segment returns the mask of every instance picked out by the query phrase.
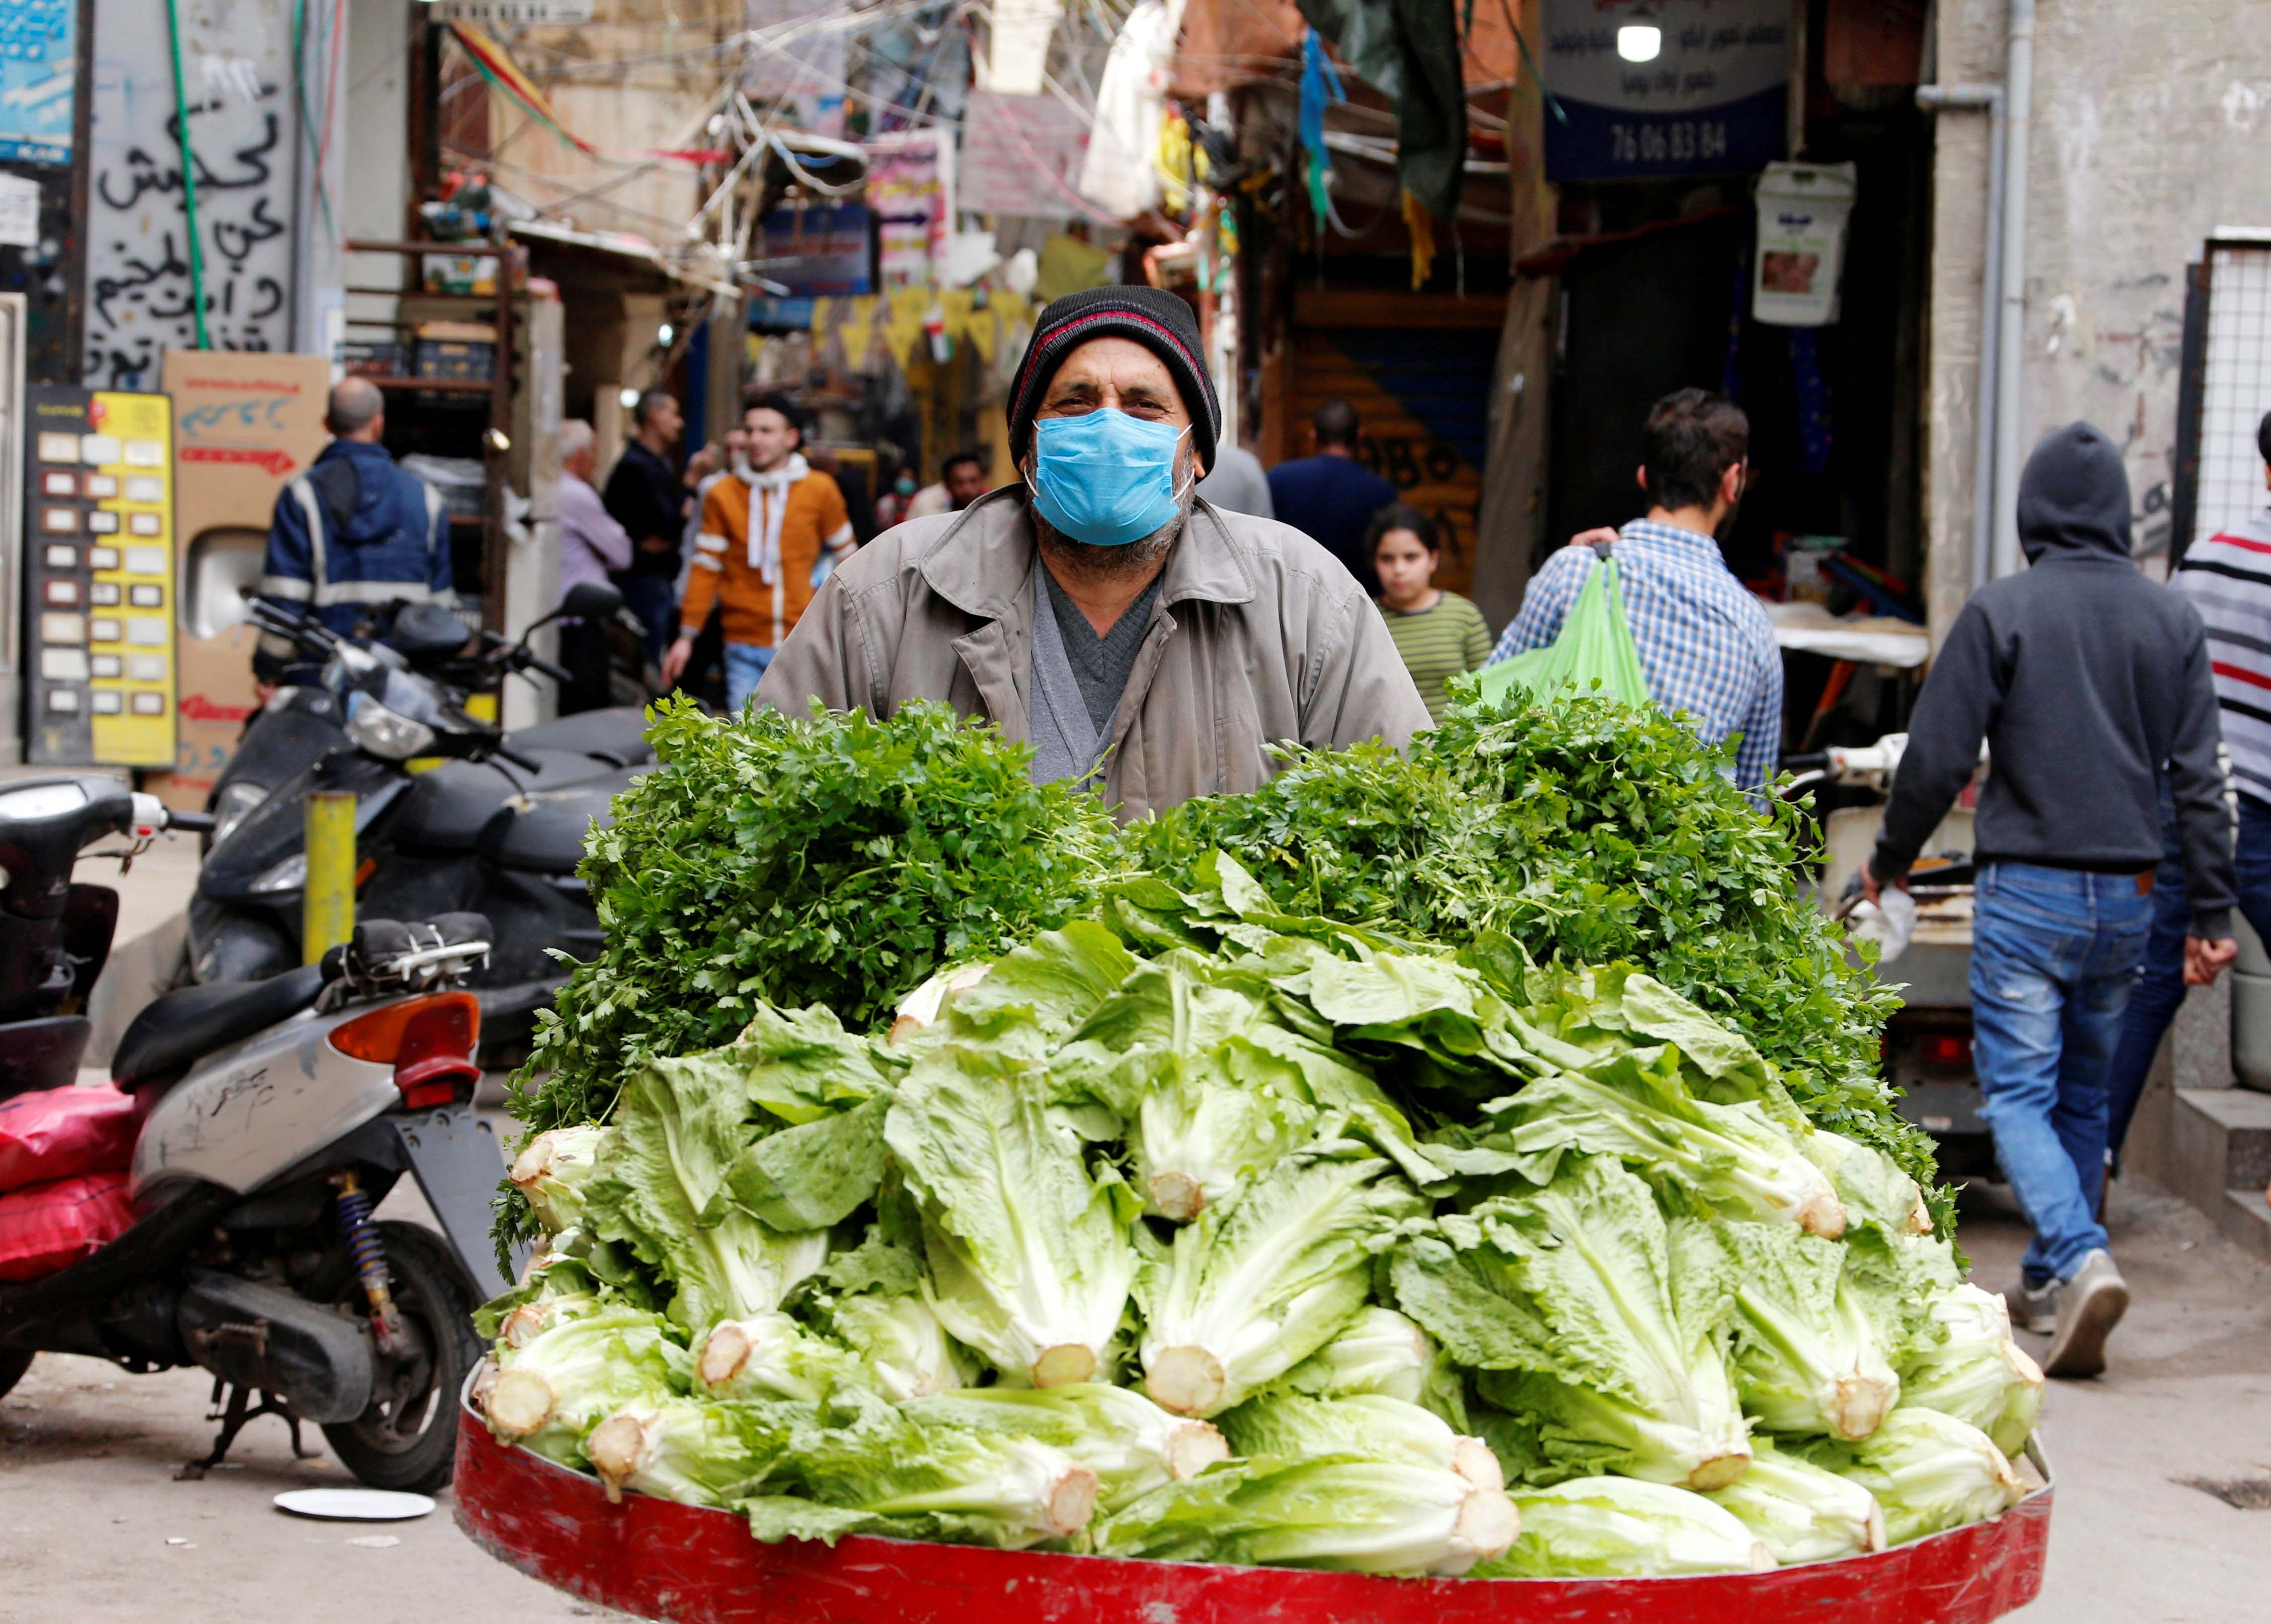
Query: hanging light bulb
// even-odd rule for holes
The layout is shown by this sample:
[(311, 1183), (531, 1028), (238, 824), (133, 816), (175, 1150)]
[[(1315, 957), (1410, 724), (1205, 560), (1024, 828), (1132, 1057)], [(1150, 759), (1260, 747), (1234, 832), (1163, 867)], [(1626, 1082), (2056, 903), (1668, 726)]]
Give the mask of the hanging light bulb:
[(674, 334), (674, 330), (672, 324), (666, 323), (660, 325), (658, 330), (657, 341), (659, 345), (666, 346), (672, 343)]
[(1655, 61), (1662, 52), (1662, 29), (1651, 23), (1634, 23), (1619, 26), (1617, 32), (1616, 44), (1619, 56), (1625, 60), (1637, 64)]

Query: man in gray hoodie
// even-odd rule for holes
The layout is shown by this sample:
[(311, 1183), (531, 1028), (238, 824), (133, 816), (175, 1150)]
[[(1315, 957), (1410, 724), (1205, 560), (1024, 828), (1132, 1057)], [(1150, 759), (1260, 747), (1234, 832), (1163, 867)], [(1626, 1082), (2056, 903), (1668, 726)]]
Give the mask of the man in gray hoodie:
[(2187, 979), (2208, 982), (2232, 959), (2233, 856), (2215, 693), (2200, 618), (2180, 597), (2140, 575), (2130, 560), (2130, 492), (2118, 449), (2099, 431), (2078, 422), (2048, 434), (2025, 466), (2018, 499), (2018, 526), (2030, 569), (1982, 588), (1958, 617), (1920, 694), (1877, 848), (1863, 875), (1867, 894), (1903, 879), (1924, 843), (1974, 774), (1984, 737), (1992, 761), (1976, 815), (1975, 938), (1969, 971), (1977, 1064), (1999, 1164), (2036, 1235), (2024, 1258), (2015, 1318), (2056, 1335), (2044, 1365), (2051, 1375), (2095, 1375), (2129, 1297), (2096, 1215), (2107, 1135), (2107, 1071), (2152, 923), (2152, 878), (2162, 852), (2158, 790), (2164, 773), (2174, 798), (2192, 907)]

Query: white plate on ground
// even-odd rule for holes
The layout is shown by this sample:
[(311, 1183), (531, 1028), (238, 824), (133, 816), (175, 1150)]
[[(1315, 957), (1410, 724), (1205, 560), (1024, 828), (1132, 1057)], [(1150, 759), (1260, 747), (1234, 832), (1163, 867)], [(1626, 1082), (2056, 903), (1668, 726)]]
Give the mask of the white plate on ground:
[(281, 1493), (272, 1502), (280, 1509), (297, 1516), (331, 1520), (398, 1522), (424, 1516), (435, 1510), (436, 1502), (428, 1495), (359, 1488), (312, 1488)]

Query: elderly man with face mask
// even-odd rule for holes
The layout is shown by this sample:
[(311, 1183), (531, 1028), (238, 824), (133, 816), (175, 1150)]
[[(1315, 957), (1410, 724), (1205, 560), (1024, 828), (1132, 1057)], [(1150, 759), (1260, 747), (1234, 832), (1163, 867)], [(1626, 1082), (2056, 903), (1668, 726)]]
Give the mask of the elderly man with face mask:
[(1123, 819), (1165, 810), (1196, 795), (1252, 790), (1271, 775), (1274, 742), (1333, 747), (1375, 738), (1401, 749), (1430, 719), (1377, 612), (1346, 570), (1311, 539), (1284, 524), (1217, 509), (1193, 491), (1214, 459), (1221, 420), (1190, 307), (1165, 291), (1121, 285), (1068, 295), (1046, 307), (1013, 383), (1009, 411), (1009, 447), (1024, 482), (987, 494), (959, 513), (912, 521), (883, 535), (835, 572), (781, 649), (758, 691), (759, 701), (800, 714), (811, 698), (885, 717), (908, 699), (939, 699), (1034, 745), (1034, 778), (1090, 783)]

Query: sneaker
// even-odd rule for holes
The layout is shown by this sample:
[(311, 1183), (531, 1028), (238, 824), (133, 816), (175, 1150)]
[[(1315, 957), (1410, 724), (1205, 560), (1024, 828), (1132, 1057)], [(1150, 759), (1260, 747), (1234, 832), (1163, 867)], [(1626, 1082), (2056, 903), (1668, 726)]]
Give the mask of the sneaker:
[(2043, 1335), (2054, 1334), (2057, 1330), (2060, 1282), (2052, 1279), (2037, 1287), (2022, 1279), (2007, 1300), (2014, 1329)]
[(2067, 1377), (2095, 1376), (2105, 1370), (2104, 1343), (2123, 1316), (2129, 1303), (2129, 1290), (2109, 1253), (2100, 1248), (2088, 1252), (2073, 1275), (2062, 1283), (2058, 1307), (2058, 1331), (2041, 1367), (2046, 1376)]

